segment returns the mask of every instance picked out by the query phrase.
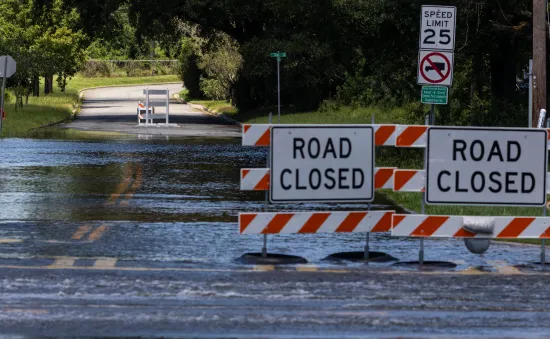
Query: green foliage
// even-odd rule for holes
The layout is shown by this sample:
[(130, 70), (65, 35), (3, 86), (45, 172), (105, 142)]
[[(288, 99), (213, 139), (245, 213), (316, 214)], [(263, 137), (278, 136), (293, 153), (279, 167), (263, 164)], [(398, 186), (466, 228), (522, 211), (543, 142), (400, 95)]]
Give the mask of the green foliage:
[(198, 67), (200, 48), (195, 42), (190, 39), (183, 39), (179, 56), (180, 68), (180, 77), (184, 84), (185, 88), (189, 91), (189, 95), (194, 98), (199, 98), (203, 97), (203, 93), (200, 87), (200, 80), (203, 73)]
[(237, 43), (224, 34), (219, 34), (209, 41), (208, 50), (202, 52), (199, 58), (198, 66), (204, 74), (200, 81), (200, 87), (202, 91), (208, 99), (218, 100), (229, 99), (231, 90), (237, 79), (237, 75), (242, 63), (242, 58), (239, 52)]
[[(211, 53), (233, 52), (218, 41), (225, 34), (236, 42), (237, 51), (242, 57), (242, 63), (229, 87), (232, 100), (243, 111), (276, 105), (277, 99), (276, 61), (269, 57), (270, 52), (283, 51), (289, 56), (281, 61), (281, 101), (285, 107), (294, 110), (316, 109), (325, 99), (339, 99), (342, 105), (357, 107), (374, 104), (399, 106), (419, 101), (419, 87), (416, 83), (420, 10), (425, 0), (305, 0), (301, 1), (205, 0), (142, 0), (136, 1), (116, 0), (93, 2), (82, 0), (65, 0), (78, 7), (85, 27), (91, 32), (105, 32), (121, 7), (126, 9), (138, 39), (153, 38), (162, 42), (163, 50), (171, 52), (170, 41), (184, 37), (183, 45), (178, 51), (182, 67), (182, 77), (194, 98), (202, 95), (200, 78), (217, 79), (219, 82), (203, 81), (203, 87), (210, 89), (227, 84), (219, 75), (233, 73), (226, 70), (208, 74), (204, 61), (224, 58)], [(516, 89), (516, 76), (520, 76), (531, 53), (531, 0), (472, 1), (468, 0), (440, 0), (439, 5), (455, 5), (458, 9), (454, 80), (448, 107), (438, 107), (438, 118), (441, 123), (473, 125), (524, 125), (526, 95)], [(417, 121), (425, 108), (414, 107), (421, 113), (412, 112), (410, 119)]]
[(213, 100), (223, 100), (227, 98), (227, 91), (221, 81), (217, 79), (201, 78), (200, 81), (200, 87), (206, 98)]
[(189, 94), (189, 90), (185, 89), (181, 90), (179, 93), (180, 100), (181, 99), (186, 102), (188, 102), (192, 99), (191, 98)]
[(75, 75), (84, 60), (84, 55), (82, 47), (85, 39), (84, 35), (76, 28), (79, 18), (76, 10), (66, 7), (63, 0), (51, 0), (47, 6), (33, 0), (4, 0), (0, 4), (0, 54), (9, 54), (17, 61), (17, 71), (8, 84), (15, 95), (16, 108), (23, 108), (23, 96), (28, 96), (34, 89), (39, 76), (51, 77), (56, 74), (60, 88), (64, 92), (68, 79)]
[(111, 75), (111, 69), (109, 63), (104, 61), (97, 61), (93, 60), (95, 61), (89, 61), (87, 62), (85, 67), (83, 67), (82, 72), (81, 72), (83, 76), (91, 78), (96, 77), (110, 77)]

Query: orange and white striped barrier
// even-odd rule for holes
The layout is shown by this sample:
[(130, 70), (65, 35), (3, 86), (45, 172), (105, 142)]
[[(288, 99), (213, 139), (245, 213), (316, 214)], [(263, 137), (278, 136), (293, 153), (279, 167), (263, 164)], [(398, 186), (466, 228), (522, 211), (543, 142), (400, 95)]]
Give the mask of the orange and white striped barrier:
[[(521, 238), (540, 239), (550, 239), (550, 217), (478, 217), (456, 216), (401, 215), (394, 214), (392, 220), (392, 236), (405, 237), (431, 237), (454, 238), (496, 238), (517, 239)], [(461, 227), (471, 220), (475, 221), (480, 219), (487, 220), (491, 220), (494, 224), (493, 234), (476, 234), (465, 230)]]
[[(241, 169), (241, 174), (240, 191), (264, 191), (269, 190), (270, 180), (270, 172), (268, 168), (253, 169), (249, 168)], [(396, 168), (385, 167), (383, 168), (375, 168), (375, 189), (393, 189), (393, 174)]]
[(241, 170), (240, 191), (264, 191), (269, 190), (270, 178), (270, 172), (268, 168), (261, 168), (257, 169), (253, 168), (245, 168)]
[(427, 139), (427, 134), (428, 126), (422, 125), (397, 125), (397, 133), (395, 147), (409, 147), (422, 148), (426, 147)]
[(425, 192), (425, 170), (396, 169), (394, 173), (394, 177), (393, 190), (399, 192)]
[(394, 211), (366, 211), (364, 212), (289, 212), (267, 213), (243, 213), (239, 214), (239, 229), (241, 234), (295, 234), (328, 233), (355, 233), (378, 232), (389, 232), (391, 228), (392, 218)]
[[(271, 139), (270, 134), (270, 127), (276, 125), (266, 124), (242, 124), (242, 146), (270, 146)], [(375, 130), (375, 146), (395, 146), (396, 130), (396, 125), (373, 125)]]

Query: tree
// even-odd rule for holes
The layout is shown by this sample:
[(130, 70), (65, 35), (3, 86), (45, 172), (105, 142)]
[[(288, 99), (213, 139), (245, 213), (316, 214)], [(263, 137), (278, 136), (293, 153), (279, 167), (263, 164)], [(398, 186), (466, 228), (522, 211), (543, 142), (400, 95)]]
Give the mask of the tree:
[(23, 107), (23, 96), (28, 96), (32, 93), (37, 94), (38, 76), (45, 76), (45, 94), (50, 93), (53, 87), (53, 76), (57, 74), (60, 87), (64, 90), (68, 79), (76, 73), (84, 59), (83, 46), (85, 36), (79, 31), (74, 31), (73, 27), (79, 22), (78, 14), (75, 9), (67, 8), (62, 0), (54, 0), (43, 3), (32, 0), (4, 0), (0, 5), (0, 30), (5, 33), (0, 36), (0, 45), (3, 53), (12, 55), (17, 62), (18, 66), (17, 73), (10, 83), (14, 90), (16, 98), (16, 107)]

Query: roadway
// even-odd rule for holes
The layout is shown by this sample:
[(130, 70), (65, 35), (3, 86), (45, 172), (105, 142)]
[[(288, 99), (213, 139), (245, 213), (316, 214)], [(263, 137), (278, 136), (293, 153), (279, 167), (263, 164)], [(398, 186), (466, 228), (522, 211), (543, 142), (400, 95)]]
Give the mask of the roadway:
[[(267, 149), (241, 147), (239, 138), (228, 137), (225, 131), (239, 130), (201, 112), (180, 113), (184, 130), (214, 129), (216, 137), (198, 137), (128, 133), (91, 133), (98, 125), (133, 129), (133, 114), (121, 112), (119, 117), (105, 106), (113, 100), (133, 108), (133, 104), (121, 88), (95, 98), (99, 106), (86, 101), (84, 115), (72, 123), (81, 129), (60, 128), (49, 134), (30, 139), (1, 139), (0, 185), (0, 335), (170, 336), (216, 338), (255, 338), (464, 337), (491, 336), (497, 338), (545, 337), (550, 329), (550, 271), (530, 264), (539, 258), (539, 247), (495, 242), (484, 256), (468, 253), (461, 240), (426, 240), (426, 259), (452, 262), (458, 267), (444, 270), (421, 270), (384, 263), (372, 264), (327, 261), (323, 259), (334, 252), (362, 250), (366, 240), (363, 234), (329, 234), (268, 236), (268, 251), (303, 256), (310, 263), (280, 267), (242, 264), (236, 260), (245, 252), (258, 252), (262, 245), (262, 235), (239, 235), (236, 226), (238, 212), (263, 210), (264, 193), (239, 192), (239, 168), (265, 166)], [(403, 261), (416, 260), (419, 247), (418, 240), (372, 234), (370, 249), (385, 252)], [(307, 205), (284, 204), (269, 207), (273, 210), (359, 210), (367, 208), (366, 204), (331, 204)], [(392, 209), (382, 198), (373, 202), (374, 209)]]
[[(144, 89), (168, 89), (171, 97), (183, 89), (181, 84), (163, 84), (159, 85), (100, 88), (83, 91), (83, 103), (80, 112), (75, 120), (61, 126), (65, 128), (88, 131), (95, 131), (114, 132), (130, 134), (181, 136), (200, 136), (239, 137), (240, 129), (228, 122), (195, 109), (188, 105), (180, 103), (172, 97), (170, 101), (170, 122), (178, 127), (164, 127), (161, 123), (154, 127), (138, 126), (136, 112), (138, 101), (145, 102)], [(156, 101), (162, 101), (162, 96), (150, 96)], [(156, 114), (164, 112), (164, 108), (157, 108)]]

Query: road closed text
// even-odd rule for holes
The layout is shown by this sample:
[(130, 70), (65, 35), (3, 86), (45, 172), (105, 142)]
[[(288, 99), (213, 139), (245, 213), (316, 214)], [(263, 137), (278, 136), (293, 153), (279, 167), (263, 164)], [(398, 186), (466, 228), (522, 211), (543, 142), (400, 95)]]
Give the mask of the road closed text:
[(294, 137), (292, 140), (292, 149), (293, 159), (312, 160), (323, 160), (332, 162), (335, 167), (326, 168), (322, 170), (318, 168), (313, 168), (306, 170), (302, 170), (299, 168), (284, 168), (281, 173), (280, 182), (283, 190), (317, 190), (324, 188), (331, 190), (334, 189), (348, 189), (359, 190), (363, 188), (365, 184), (365, 174), (363, 168), (346, 168), (338, 167), (338, 162), (349, 158), (353, 150), (352, 143), (348, 137), (341, 137), (334, 140), (331, 136), (322, 141), (316, 137), (306, 140), (300, 137)]
[(373, 168), (374, 164), (373, 143), (373, 131), (371, 127), (327, 126), (287, 126), (277, 126), (272, 128), (272, 146), (271, 197), (272, 201), (370, 201), (373, 197)]
[(443, 203), (466, 204), (541, 205), (545, 203), (546, 171), (546, 130), (472, 129), (431, 128), (428, 133), (427, 193), (426, 202), (434, 204)]

